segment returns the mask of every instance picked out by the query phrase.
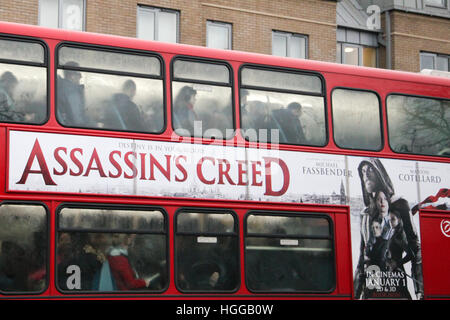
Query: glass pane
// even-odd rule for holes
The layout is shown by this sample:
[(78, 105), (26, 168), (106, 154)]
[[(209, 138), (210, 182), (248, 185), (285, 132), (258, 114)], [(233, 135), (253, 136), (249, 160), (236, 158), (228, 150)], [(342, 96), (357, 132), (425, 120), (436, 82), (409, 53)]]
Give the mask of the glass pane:
[(374, 48), (368, 47), (364, 47), (363, 49), (362, 47), (363, 53), (363, 66), (370, 67), (376, 67), (376, 49)]
[(206, 291), (210, 292), (215, 291), (228, 291), (235, 290), (239, 283), (239, 262), (238, 237), (215, 237), (210, 242), (199, 241), (198, 236), (176, 236), (175, 258), (176, 282), (179, 289), (185, 291)]
[(174, 128), (179, 135), (220, 139), (229, 138), (234, 134), (233, 122), (232, 101), (232, 91), (230, 87), (215, 86), (209, 85), (185, 83), (186, 82), (172, 82), (173, 109), (172, 118)]
[(177, 232), (205, 233), (230, 233), (234, 232), (234, 217), (230, 214), (210, 213), (212, 214), (205, 213), (185, 212), (181, 212), (177, 217)]
[(335, 276), (332, 240), (321, 240), (301, 239), (296, 243), (290, 242), (289, 245), (285, 245), (281, 238), (256, 238), (252, 237), (245, 240), (246, 274), (246, 279), (248, 288), (253, 291), (269, 292), (327, 292), (333, 289), (335, 285)]
[(151, 211), (121, 210), (73, 208), (63, 208), (59, 215), (59, 228), (83, 229), (106, 230), (124, 230), (128, 229), (138, 231), (164, 232), (164, 215), (159, 211)]
[(53, 28), (58, 28), (58, 15), (59, 7), (58, 0), (39, 0), (39, 23), (37, 23), (41, 26)]
[(72, 67), (77, 67), (97, 69), (108, 70), (118, 72), (126, 72), (147, 75), (159, 76), (161, 73), (160, 61), (155, 57), (146, 56), (103, 51), (66, 47), (62, 47), (59, 51), (59, 63), (61, 66)]
[(382, 142), (380, 124), (380, 108), (379, 101), (375, 93), (342, 89), (335, 89), (332, 94), (332, 108), (334, 132), (334, 138), (337, 145), (343, 148), (370, 150), (379, 150), (382, 146)]
[(449, 57), (445, 56), (437, 56), (436, 59), (436, 69), (438, 70), (445, 71), (449, 71)]
[(58, 70), (57, 85), (57, 117), (60, 123), (67, 126), (98, 128), (151, 133), (161, 132), (164, 125), (163, 90), (162, 80), (131, 77), (67, 70)]
[(45, 289), (47, 281), (47, 253), (48, 249), (47, 228), (47, 215), (44, 207), (37, 205), (22, 205), (4, 204), (0, 206), (0, 291), (7, 292), (38, 292)]
[(306, 56), (306, 43), (305, 38), (296, 36), (292, 36), (290, 39), (289, 48), (289, 57), (299, 58), (303, 58), (303, 60)]
[(441, 7), (445, 7), (446, 2), (444, 1), (446, 0), (425, 0), (425, 3), (428, 5), (436, 6)]
[(204, 63), (187, 61), (180, 60), (176, 60), (173, 67), (174, 77), (184, 79), (207, 81), (228, 84), (230, 83), (230, 78), (229, 69), (225, 65)]
[(422, 154), (429, 155), (450, 155), (450, 132), (448, 128), (450, 127), (450, 101), (424, 98), (390, 95), (387, 100), (388, 129), (391, 148), (396, 152)]
[(59, 232), (57, 243), (57, 264), (56, 275), (58, 288), (65, 291), (100, 291), (104, 292), (119, 291), (131, 291), (154, 290), (159, 291), (167, 287), (168, 279), (167, 268), (166, 235), (147, 234), (99, 233), (77, 232)]
[(344, 53), (343, 51), (344, 56), (343, 63), (346, 64), (359, 66), (359, 48), (357, 47), (345, 46), (344, 44)]
[(272, 55), (277, 56), (286, 57), (287, 55), (287, 38), (286, 36), (273, 33), (272, 38)]
[(161, 41), (173, 43), (177, 43), (177, 23), (178, 17), (176, 13), (173, 13), (164, 11), (160, 11), (158, 14), (158, 26), (157, 28), (158, 32), (158, 36), (156, 40)]
[(324, 98), (320, 97), (294, 94), (254, 90), (241, 89), (241, 126), (245, 137), (251, 141), (312, 145), (324, 145), (326, 140), (325, 113), (325, 109)]
[(40, 63), (44, 63), (44, 49), (42, 45), (37, 43), (24, 42), (7, 40), (2, 39), (0, 42), (0, 59), (31, 62)]
[(83, 30), (84, 18), (84, 7), (83, 0), (62, 0), (61, 7), (60, 17), (62, 18), (61, 28), (65, 29), (81, 31)]
[(244, 68), (241, 74), (241, 79), (242, 85), (250, 86), (263, 87), (274, 89), (302, 91), (317, 93), (322, 93), (322, 84), (320, 78), (316, 76), (292, 73), (258, 69)]
[(14, 122), (36, 124), (40, 124), (44, 122), (47, 117), (47, 69), (43, 67), (24, 66), (18, 65), (0, 63), (0, 122)]
[(155, 40), (155, 13), (154, 11), (147, 8), (138, 7), (137, 26), (137, 37), (142, 39), (149, 40)]
[(435, 69), (434, 64), (434, 59), (435, 59), (433, 55), (424, 54), (420, 54), (420, 66), (421, 70), (426, 69)]
[(299, 236), (314, 236), (316, 237), (321, 236), (326, 237), (330, 236), (330, 228), (328, 220), (324, 218), (293, 216), (294, 217), (278, 216), (254, 215), (249, 215), (247, 221), (247, 233), (252, 234), (269, 234), (276, 235)]
[(231, 47), (229, 41), (230, 37), (229, 32), (230, 28), (225, 25), (220, 25), (211, 23), (207, 23), (207, 41), (208, 39), (207, 47), (219, 49), (231, 49)]

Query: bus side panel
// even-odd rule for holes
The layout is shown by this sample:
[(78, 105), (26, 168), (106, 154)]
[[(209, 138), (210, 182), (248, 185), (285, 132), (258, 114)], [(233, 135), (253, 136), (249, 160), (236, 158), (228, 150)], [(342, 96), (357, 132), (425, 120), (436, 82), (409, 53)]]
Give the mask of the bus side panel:
[(335, 238), (336, 260), (337, 294), (352, 297), (353, 284), (352, 275), (351, 241), (350, 230), (350, 221), (349, 212), (345, 213), (346, 214), (340, 213), (334, 215), (335, 227)]
[(450, 278), (449, 274), (450, 266), (450, 213), (443, 213), (420, 211), (421, 236), (424, 288), (425, 299), (450, 299)]

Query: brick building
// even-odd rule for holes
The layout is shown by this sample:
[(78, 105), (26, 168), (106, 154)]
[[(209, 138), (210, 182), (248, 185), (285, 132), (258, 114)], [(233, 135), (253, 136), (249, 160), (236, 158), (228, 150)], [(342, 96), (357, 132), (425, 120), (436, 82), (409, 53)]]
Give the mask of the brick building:
[[(340, 1), (316, 0), (279, 0), (275, 1), (255, 0), (242, 1), (236, 0), (139, 0), (112, 0), (108, 1), (92, 0), (2, 0), (0, 4), (0, 20), (132, 37), (269, 54), (394, 69), (417, 72), (422, 68), (448, 70), (450, 51), (450, 0), (345, 0)], [(368, 26), (367, 21), (372, 17), (369, 7), (375, 4), (380, 9), (381, 23), (376, 27)]]

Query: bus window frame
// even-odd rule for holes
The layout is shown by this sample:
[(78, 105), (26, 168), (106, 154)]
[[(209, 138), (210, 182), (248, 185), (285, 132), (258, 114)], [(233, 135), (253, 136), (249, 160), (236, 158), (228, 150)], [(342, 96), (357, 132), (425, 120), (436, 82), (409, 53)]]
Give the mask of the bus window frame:
[(0, 206), (5, 205), (22, 205), (41, 206), (44, 208), (46, 215), (45, 221), (46, 225), (45, 231), (47, 236), (46, 250), (45, 251), (46, 256), (45, 269), (46, 267), (45, 285), (43, 289), (39, 291), (2, 291), (0, 288), (0, 296), (32, 295), (41, 295), (49, 289), (50, 280), (51, 276), (50, 269), (50, 255), (51, 237), (50, 230), (51, 232), (50, 219), (50, 211), (48, 206), (46, 203), (38, 201), (30, 201), (26, 200), (22, 201), (18, 200), (0, 200)]
[[(233, 140), (236, 135), (236, 129), (237, 131), (236, 123), (235, 100), (234, 71), (232, 65), (226, 60), (207, 58), (200, 56), (176, 55), (172, 57), (170, 64), (170, 78), (169, 82), (170, 98), (171, 102), (170, 106), (171, 122), (171, 130), (181, 139), (185, 138), (200, 139), (203, 141), (228, 141)], [(231, 106), (233, 133), (230, 137), (224, 137), (223, 139), (199, 137), (193, 135), (187, 136), (183, 136), (176, 133), (176, 129), (174, 127), (174, 119), (173, 115), (174, 109), (173, 82), (187, 82), (195, 84), (200, 84), (223, 87), (227, 87), (231, 88)], [(192, 79), (174, 77), (174, 63), (178, 60), (190, 62), (216, 64), (225, 66), (229, 72), (228, 83)]]
[[(173, 215), (173, 232), (174, 260), (174, 283), (177, 290), (184, 294), (196, 294), (200, 293), (216, 295), (219, 294), (233, 294), (239, 291), (242, 285), (241, 280), (242, 273), (241, 258), (241, 240), (239, 226), (239, 217), (235, 211), (231, 209), (225, 208), (189, 207), (179, 207)], [(185, 290), (180, 288), (178, 281), (178, 272), (176, 235), (187, 236), (220, 236), (237, 237), (237, 258), (238, 280), (236, 286), (233, 290)], [(234, 232), (230, 233), (212, 232), (177, 232), (177, 222), (178, 215), (183, 213), (217, 214), (231, 214), (234, 221)]]
[(44, 67), (46, 70), (46, 116), (41, 123), (14, 122), (0, 122), (0, 125), (17, 124), (22, 125), (43, 126), (49, 121), (51, 113), (51, 107), (50, 105), (51, 101), (50, 74), (51, 76), (50, 65), (49, 48), (47, 43), (41, 39), (32, 37), (16, 35), (13, 36), (9, 34), (0, 33), (0, 40), (5, 40), (40, 44), (43, 48), (44, 52), (44, 59), (43, 63), (31, 62), (8, 59), (4, 59), (0, 58), (0, 63), (19, 65), (25, 66), (36, 67)]
[[(249, 63), (244, 63), (240, 65), (238, 72), (238, 93), (239, 109), (239, 130), (243, 130), (242, 125), (241, 98), (240, 92), (243, 89), (264, 91), (268, 91), (282, 93), (313, 96), (317, 97), (321, 97), (324, 99), (323, 103), (324, 123), (325, 137), (323, 145), (300, 144), (288, 143), (278, 143), (278, 145), (283, 145), (301, 147), (308, 147), (325, 148), (329, 143), (329, 135), (327, 98), (326, 79), (320, 72), (316, 71), (268, 65)], [(321, 93), (307, 92), (309, 91), (285, 90), (276, 88), (242, 85), (242, 70), (244, 68), (289, 73), (312, 76), (317, 76), (321, 82)], [(246, 142), (253, 143), (258, 143), (271, 145), (271, 143), (258, 140), (256, 141), (250, 141), (247, 136), (243, 136)]]
[[(65, 128), (88, 130), (94, 130), (125, 133), (132, 134), (159, 135), (163, 134), (167, 128), (167, 107), (166, 90), (165, 63), (161, 54), (157, 52), (130, 48), (117, 47), (105, 45), (96, 45), (82, 42), (62, 41), (55, 46), (54, 53), (55, 51), (54, 58), (55, 63), (54, 70), (54, 112), (55, 118), (58, 124)], [(82, 72), (132, 77), (148, 79), (161, 80), (162, 84), (162, 107), (164, 124), (160, 131), (156, 132), (146, 132), (126, 130), (102, 128), (95, 127), (68, 126), (61, 123), (57, 116), (58, 70), (70, 70)], [(78, 49), (95, 50), (101, 52), (105, 52), (120, 53), (118, 54), (152, 57), (157, 58), (160, 64), (160, 76), (148, 75), (141, 73), (126, 72), (92, 68), (80, 67), (67, 67), (59, 64), (59, 53), (61, 47), (66, 47)]]
[[(320, 212), (314, 213), (316, 212), (294, 211), (251, 210), (246, 212), (243, 219), (243, 236), (244, 264), (245, 267), (243, 271), (244, 272), (245, 284), (248, 291), (254, 294), (261, 295), (259, 294), (287, 295), (285, 294), (294, 295), (307, 295), (316, 294), (331, 295), (338, 287), (338, 269), (336, 255), (337, 247), (336, 249), (335, 224), (331, 216), (332, 213)], [(333, 262), (333, 268), (334, 282), (332, 287), (327, 291), (313, 291), (315, 290), (307, 291), (307, 290), (291, 292), (263, 290), (255, 290), (249, 287), (247, 276), (247, 260), (246, 239), (249, 237), (281, 238), (286, 239), (306, 239), (327, 240), (331, 241), (332, 256)], [(325, 218), (329, 224), (329, 237), (321, 236), (312, 237), (312, 236), (289, 235), (271, 234), (256, 234), (248, 233), (247, 230), (248, 218), (252, 215), (270, 216), (293, 217), (320, 218)]]
[[(161, 295), (169, 289), (170, 285), (170, 256), (169, 217), (165, 208), (161, 206), (135, 205), (133, 204), (128, 205), (122, 204), (94, 203), (63, 202), (58, 205), (55, 211), (55, 216), (54, 263), (55, 267), (54, 278), (54, 284), (57, 291), (65, 296), (74, 295), (89, 294), (94, 296), (126, 294), (128, 298), (133, 296), (140, 297), (144, 295)], [(112, 234), (116, 233), (131, 234), (152, 234), (165, 235), (166, 244), (165, 248), (166, 256), (166, 271), (168, 276), (166, 285), (163, 289), (159, 290), (125, 291), (120, 290), (110, 291), (80, 290), (63, 290), (58, 285), (57, 259), (58, 239), (59, 232), (73, 232), (96, 233), (107, 233)], [(99, 229), (77, 228), (59, 228), (59, 221), (61, 212), (64, 208), (83, 209), (116, 210), (153, 211), (160, 211), (164, 220), (164, 228), (163, 232), (131, 230), (127, 229)]]
[[(384, 135), (384, 121), (382, 101), (380, 94), (376, 90), (358, 88), (341, 86), (333, 87), (330, 93), (330, 107), (332, 127), (332, 135), (334, 144), (340, 149), (347, 150), (357, 151), (378, 152), (382, 151), (384, 148), (386, 143), (386, 139)], [(380, 149), (371, 149), (353, 148), (349, 148), (343, 147), (338, 144), (335, 139), (335, 130), (333, 112), (333, 92), (337, 89), (352, 91), (374, 93), (377, 98), (378, 102), (379, 119), (380, 139)]]
[(395, 154), (398, 154), (412, 156), (424, 156), (437, 157), (441, 159), (449, 159), (450, 157), (450, 156), (440, 155), (425, 154), (413, 153), (402, 152), (396, 151), (392, 148), (390, 139), (389, 134), (389, 127), (388, 104), (388, 100), (389, 96), (402, 96), (411, 98), (415, 98), (432, 99), (442, 101), (448, 101), (450, 105), (450, 98), (446, 98), (429, 96), (413, 94), (409, 94), (397, 92), (389, 92), (388, 94), (387, 92), (385, 99), (386, 121), (386, 130), (387, 132), (389, 149)]

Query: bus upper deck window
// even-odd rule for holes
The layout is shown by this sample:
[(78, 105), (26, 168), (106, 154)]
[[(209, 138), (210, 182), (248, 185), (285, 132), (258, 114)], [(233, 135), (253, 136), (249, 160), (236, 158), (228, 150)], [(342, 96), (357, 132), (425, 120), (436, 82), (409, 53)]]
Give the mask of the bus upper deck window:
[(241, 70), (240, 111), (241, 126), (245, 138), (251, 141), (303, 145), (323, 146), (326, 142), (325, 105), (322, 82), (319, 76), (284, 70), (275, 70), (258, 67), (246, 67)]
[(68, 206), (61, 209), (58, 215), (57, 253), (57, 287), (64, 292), (109, 292), (118, 291), (141, 292), (161, 292), (168, 286), (167, 257), (167, 241), (165, 216), (161, 210), (98, 208), (84, 208)]
[(246, 269), (246, 282), (249, 289), (254, 292), (270, 292), (287, 293), (330, 292), (334, 289), (336, 280), (334, 264), (333, 242), (331, 220), (325, 217), (315, 217), (297, 214), (288, 215), (260, 213), (252, 213), (247, 216), (246, 225), (245, 251)]
[(2, 204), (0, 207), (0, 292), (5, 293), (38, 293), (44, 291), (48, 282), (48, 278), (47, 259), (48, 255), (47, 212), (44, 206), (33, 204)]
[(44, 123), (47, 117), (47, 65), (44, 46), (38, 43), (12, 40), (0, 39), (0, 122), (5, 122), (35, 124), (40, 124)]
[(173, 127), (176, 133), (183, 136), (190, 136), (220, 139), (228, 139), (234, 134), (233, 118), (231, 78), (231, 73), (229, 67), (222, 63), (176, 59), (173, 64), (172, 101), (172, 121)]
[(389, 95), (387, 99), (387, 109), (389, 140), (391, 148), (396, 152), (429, 155), (450, 156), (450, 100), (437, 99), (399, 95)]
[(239, 253), (238, 232), (235, 218), (231, 213), (214, 211), (210, 212), (206, 211), (196, 212), (180, 211), (176, 217), (175, 256), (176, 282), (177, 286), (181, 291), (190, 292), (228, 292), (237, 290), (239, 283)]
[(59, 122), (63, 125), (72, 127), (91, 128), (150, 133), (160, 133), (164, 128), (164, 105), (162, 67), (160, 59), (151, 55), (101, 49), (91, 49), (68, 46), (62, 46), (58, 53), (58, 64), (56, 114)]
[(377, 95), (373, 92), (340, 88), (332, 90), (332, 112), (333, 118), (334, 138), (337, 145), (342, 148), (379, 151), (382, 147), (381, 119), (380, 102)]

